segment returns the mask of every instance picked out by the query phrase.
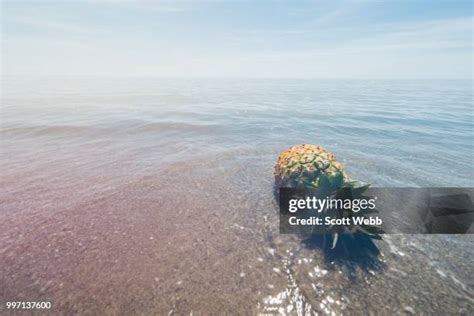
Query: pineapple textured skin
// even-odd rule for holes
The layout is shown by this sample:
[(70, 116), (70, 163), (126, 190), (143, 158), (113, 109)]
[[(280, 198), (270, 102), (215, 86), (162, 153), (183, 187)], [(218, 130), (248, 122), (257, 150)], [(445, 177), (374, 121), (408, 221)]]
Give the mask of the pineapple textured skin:
[(350, 180), (344, 169), (343, 165), (337, 161), (334, 155), (319, 145), (304, 144), (300, 144), (291, 147), (281, 153), (275, 166), (274, 175), (275, 173), (275, 183), (277, 188), (285, 187), (296, 188), (315, 188), (331, 190), (336, 190), (350, 185)]

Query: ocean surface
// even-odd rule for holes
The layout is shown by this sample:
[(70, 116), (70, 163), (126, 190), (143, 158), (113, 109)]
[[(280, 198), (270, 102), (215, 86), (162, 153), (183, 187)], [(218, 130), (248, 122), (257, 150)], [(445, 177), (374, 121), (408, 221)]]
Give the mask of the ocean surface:
[(319, 144), (337, 155), (351, 177), (381, 187), (474, 187), (474, 114), (472, 81), (442, 80), (270, 80), (115, 78), (76, 77), (72, 78), (2, 78), (0, 184), (0, 301), (51, 301), (55, 312), (109, 314), (205, 315), (274, 313), (287, 314), (474, 314), (474, 235), (388, 235), (376, 243), (381, 252), (380, 259), (372, 262), (334, 261), (320, 249), (306, 245), (296, 236), (278, 234), (278, 208), (273, 195), (273, 166), (280, 151), (299, 143)]

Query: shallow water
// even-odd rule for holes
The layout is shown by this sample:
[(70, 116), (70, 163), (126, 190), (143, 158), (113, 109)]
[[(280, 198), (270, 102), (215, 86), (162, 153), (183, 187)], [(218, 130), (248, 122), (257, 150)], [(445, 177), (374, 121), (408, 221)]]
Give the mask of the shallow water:
[(302, 314), (306, 313), (389, 314), (397, 313), (472, 314), (474, 310), (473, 236), (449, 236), (391, 235), (377, 243), (382, 253), (381, 260), (371, 262), (331, 261), (320, 249), (303, 244), (296, 236), (278, 234), (278, 215), (272, 189), (273, 182), (272, 167), (280, 151), (296, 143), (319, 143), (337, 155), (352, 177), (381, 186), (473, 186), (473, 93), (471, 81), (205, 80), (184, 80), (77, 78), (50, 78), (36, 79), (4, 78), (2, 100), (0, 205), (0, 300), (43, 300), (52, 302), (54, 310), (80, 313), (235, 314), (275, 313)]

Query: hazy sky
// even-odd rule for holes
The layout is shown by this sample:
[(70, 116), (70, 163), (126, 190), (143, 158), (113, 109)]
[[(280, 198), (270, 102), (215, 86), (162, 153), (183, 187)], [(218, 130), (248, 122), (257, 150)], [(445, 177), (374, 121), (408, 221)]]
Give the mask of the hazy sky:
[(2, 4), (2, 73), (6, 75), (90, 75), (210, 77), (371, 78), (471, 78), (473, 71), (473, 1), (403, 1), (309, 1), (305, 2), (287, 1), (194, 1), (190, 2), (86, 0), (52, 1), (0, 0)]

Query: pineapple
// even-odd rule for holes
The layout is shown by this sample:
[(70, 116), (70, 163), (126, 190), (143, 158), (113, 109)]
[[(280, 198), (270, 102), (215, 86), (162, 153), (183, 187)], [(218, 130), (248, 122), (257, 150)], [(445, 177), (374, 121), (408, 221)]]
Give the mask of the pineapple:
[[(280, 153), (278, 160), (275, 166), (275, 184), (276, 194), (279, 194), (279, 188), (286, 187), (300, 189), (315, 189), (326, 195), (331, 195), (341, 189), (350, 188), (353, 196), (359, 196), (371, 185), (360, 182), (351, 180), (345, 171), (343, 165), (337, 161), (334, 155), (319, 145), (303, 144), (298, 144)], [(349, 228), (329, 227), (327, 233), (332, 236), (332, 245), (331, 250), (335, 248), (338, 240), (338, 236), (344, 233), (362, 233), (372, 238), (381, 239), (379, 234), (383, 231), (374, 227), (361, 227), (355, 225)], [(340, 217), (352, 217), (355, 212), (346, 210), (340, 213)], [(324, 240), (323, 247), (325, 247), (326, 241), (326, 234), (324, 234)], [(362, 215), (363, 211), (357, 214)]]
[(277, 189), (281, 187), (302, 188), (316, 188), (336, 190), (348, 185), (351, 182), (342, 165), (336, 159), (334, 155), (318, 145), (300, 144), (291, 147), (281, 153), (275, 167), (275, 181)]

